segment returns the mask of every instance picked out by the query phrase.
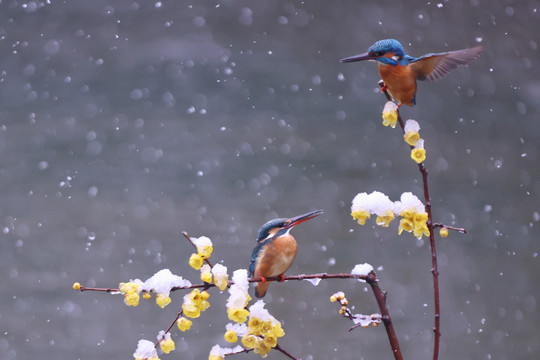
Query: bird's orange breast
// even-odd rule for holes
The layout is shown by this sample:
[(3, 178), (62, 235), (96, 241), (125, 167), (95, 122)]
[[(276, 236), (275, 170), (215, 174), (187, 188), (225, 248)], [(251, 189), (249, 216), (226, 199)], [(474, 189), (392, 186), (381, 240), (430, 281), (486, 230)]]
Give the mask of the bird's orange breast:
[(254, 277), (270, 277), (282, 274), (289, 269), (295, 259), (297, 251), (297, 244), (295, 240), (291, 235), (287, 234), (277, 238), (262, 249), (258, 259), (254, 275)]
[(391, 96), (401, 104), (412, 106), (414, 105), (414, 101), (416, 90), (416, 82), (415, 77), (409, 66), (395, 65), (390, 65), (379, 63), (378, 67), (379, 73), (387, 88), (387, 90)]

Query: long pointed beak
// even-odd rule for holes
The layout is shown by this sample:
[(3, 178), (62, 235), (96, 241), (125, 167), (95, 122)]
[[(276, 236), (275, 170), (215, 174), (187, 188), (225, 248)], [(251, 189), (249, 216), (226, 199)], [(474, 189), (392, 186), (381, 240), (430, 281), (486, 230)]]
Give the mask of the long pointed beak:
[(368, 60), (374, 60), (377, 58), (373, 56), (368, 55), (370, 54), (366, 52), (366, 53), (355, 55), (350, 57), (344, 58), (340, 60), (341, 63), (354, 62)]
[(288, 223), (285, 228), (291, 228), (299, 224), (309, 220), (322, 214), (323, 214), (323, 210), (317, 210), (310, 212), (288, 219)]

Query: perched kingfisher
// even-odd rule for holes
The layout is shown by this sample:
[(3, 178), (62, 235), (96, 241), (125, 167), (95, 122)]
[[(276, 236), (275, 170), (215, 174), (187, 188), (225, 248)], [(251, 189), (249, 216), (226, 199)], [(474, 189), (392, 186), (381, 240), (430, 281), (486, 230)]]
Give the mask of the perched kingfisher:
[(460, 65), (465, 65), (473, 61), (479, 57), (483, 50), (482, 46), (478, 46), (473, 48), (441, 53), (430, 53), (417, 58), (407, 55), (399, 41), (392, 39), (386, 39), (375, 42), (365, 53), (341, 59), (342, 63), (366, 60), (373, 60), (378, 62), (378, 67), (379, 73), (384, 83), (383, 91), (387, 90), (390, 95), (398, 102), (398, 106), (404, 105), (413, 106), (416, 104), (416, 80), (439, 80), (445, 76)]
[(280, 275), (283, 282), (284, 274), (292, 264), (297, 254), (297, 243), (294, 237), (290, 234), (290, 230), (295, 226), (322, 214), (323, 210), (317, 210), (291, 218), (280, 218), (269, 221), (260, 227), (258, 233), (257, 244), (253, 251), (249, 268), (249, 276), (257, 278), (261, 277), (263, 280), (257, 283), (255, 292), (257, 297), (261, 298), (265, 296), (269, 284), (266, 280), (266, 278)]

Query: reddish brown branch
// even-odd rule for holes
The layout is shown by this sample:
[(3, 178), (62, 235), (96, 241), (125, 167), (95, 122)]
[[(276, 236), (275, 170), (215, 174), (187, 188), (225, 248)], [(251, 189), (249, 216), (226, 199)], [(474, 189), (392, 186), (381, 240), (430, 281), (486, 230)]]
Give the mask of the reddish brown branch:
[[(330, 274), (326, 273), (303, 275), (288, 276), (280, 277), (282, 276), (267, 277), (264, 281), (273, 281), (280, 282), (283, 280), (294, 280), (323, 279), (358, 279), (366, 281), (371, 287), (379, 307), (393, 353), (396, 360), (403, 360), (398, 341), (392, 323), (390, 315), (386, 306), (386, 295), (379, 287), (377, 278), (374, 271), (367, 275), (361, 275), (346, 273), (340, 273)], [(185, 287), (173, 287), (171, 291), (186, 289), (201, 288), (209, 288), (216, 285), (204, 283), (206, 284), (197, 284)], [(101, 288), (86, 288), (81, 286), (81, 291), (87, 290), (113, 292), (119, 292), (119, 289)], [(280, 347), (276, 346), (276, 350), (280, 351), (292, 359), (297, 359)], [(181, 311), (166, 331), (166, 334), (172, 328), (182, 313)], [(263, 278), (250, 278), (248, 282), (262, 282)], [(232, 286), (233, 282), (229, 281), (228, 286)]]
[(381, 290), (378, 284), (378, 280), (374, 272), (372, 272), (366, 277), (366, 282), (371, 286), (373, 293), (375, 297), (381, 313), (382, 317), (383, 324), (384, 324), (394, 357), (397, 360), (402, 360), (403, 358), (399, 345), (399, 344), (386, 303), (386, 293)]
[(301, 360), (301, 359), (294, 356), (284, 349), (278, 344), (277, 343), (274, 349), (281, 352), (285, 355), (291, 359), (296, 360)]
[[(428, 215), (427, 226), (430, 233), (430, 241), (432, 264), (431, 270), (433, 279), (434, 301), (434, 339), (433, 360), (437, 360), (439, 355), (440, 331), (440, 304), (439, 285), (438, 278), (439, 274), (438, 270), (436, 249), (434, 237), (434, 227), (432, 217), (431, 204), (428, 185), (428, 171), (422, 162), (418, 166), (419, 170), (422, 175), (423, 186), (426, 211)], [(392, 98), (384, 87), (384, 82), (381, 80), (379, 84), (388, 101), (392, 101)], [(397, 112), (398, 116), (398, 120), (404, 133), (404, 124), (398, 109)]]
[[(163, 334), (163, 336), (168, 333), (169, 333), (172, 328), (177, 321), (183, 314), (183, 310), (179, 312), (176, 317), (170, 325), (165, 331)], [(156, 349), (160, 342), (160, 341), (164, 339), (162, 338), (163, 339), (157, 339), (159, 340), (155, 343), (155, 347)]]
[(120, 292), (120, 290), (119, 289), (111, 288), (102, 288), (86, 287), (81, 285), (80, 290), (81, 291), (96, 291), (112, 293), (115, 292)]
[(465, 234), (469, 232), (465, 229), (463, 228), (454, 227), (449, 225), (447, 225), (440, 223), (433, 223), (433, 228), (445, 228)]

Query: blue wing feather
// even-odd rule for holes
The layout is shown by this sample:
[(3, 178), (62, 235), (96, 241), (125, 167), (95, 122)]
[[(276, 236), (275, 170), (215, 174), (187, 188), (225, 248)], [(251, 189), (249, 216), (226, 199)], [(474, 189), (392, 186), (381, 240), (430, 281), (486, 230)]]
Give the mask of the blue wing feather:
[(442, 78), (459, 66), (461, 65), (465, 65), (475, 60), (479, 57), (483, 50), (481, 46), (473, 48), (442, 53), (427, 54), (423, 56), (410, 61), (410, 65), (415, 74), (417, 80), (438, 80)]
[(256, 265), (257, 259), (263, 247), (273, 240), (273, 238), (270, 238), (263, 241), (258, 242), (254, 249), (252, 253), (251, 259), (249, 267), (249, 277), (252, 278), (254, 274)]

